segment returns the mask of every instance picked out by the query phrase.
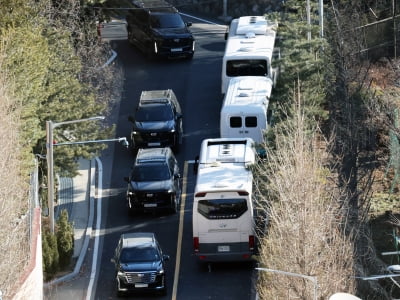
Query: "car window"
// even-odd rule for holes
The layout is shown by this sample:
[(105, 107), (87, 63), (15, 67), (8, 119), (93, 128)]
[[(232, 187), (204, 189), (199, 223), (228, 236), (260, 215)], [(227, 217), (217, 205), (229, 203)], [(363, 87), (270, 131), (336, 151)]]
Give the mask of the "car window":
[(122, 249), (120, 258), (120, 262), (123, 263), (142, 262), (159, 260), (160, 258), (155, 248), (150, 247), (146, 246), (147, 247), (138, 247), (126, 248)]
[(150, 19), (151, 27), (160, 29), (161, 28), (184, 28), (185, 24), (179, 14), (161, 14), (159, 15), (151, 15)]
[(156, 181), (167, 180), (171, 178), (171, 175), (168, 166), (165, 164), (158, 164), (156, 165), (152, 164), (148, 164), (150, 165), (145, 165), (137, 166), (134, 168), (132, 173), (131, 180), (139, 182), (150, 181)]
[(145, 105), (140, 107), (137, 111), (135, 116), (135, 120), (138, 122), (159, 121), (168, 121), (173, 119), (173, 112), (171, 106), (167, 105)]

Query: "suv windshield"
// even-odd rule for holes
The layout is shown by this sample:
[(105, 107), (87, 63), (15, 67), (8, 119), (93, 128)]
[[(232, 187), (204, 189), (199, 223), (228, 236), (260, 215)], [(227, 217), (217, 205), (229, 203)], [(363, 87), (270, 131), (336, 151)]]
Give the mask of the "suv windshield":
[(168, 121), (173, 119), (173, 113), (172, 108), (168, 105), (144, 105), (146, 106), (142, 106), (137, 110), (135, 118), (137, 122), (159, 121)]
[(151, 19), (150, 20), (152, 29), (153, 28), (182, 28), (186, 27), (182, 19), (179, 14), (160, 14), (158, 15), (151, 15)]
[(156, 249), (155, 249), (151, 247), (133, 247), (131, 248), (126, 248), (122, 249), (120, 257), (120, 262), (123, 263), (142, 262), (151, 261), (155, 261), (160, 259)]
[(171, 178), (171, 177), (168, 166), (165, 164), (150, 164), (148, 165), (136, 166), (133, 170), (131, 178), (132, 181), (138, 181), (136, 182), (145, 181), (156, 181), (167, 180)]

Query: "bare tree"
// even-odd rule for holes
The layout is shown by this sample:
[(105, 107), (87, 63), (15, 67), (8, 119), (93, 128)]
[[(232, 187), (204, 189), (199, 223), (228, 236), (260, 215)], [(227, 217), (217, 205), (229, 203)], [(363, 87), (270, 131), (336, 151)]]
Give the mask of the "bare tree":
[[(261, 164), (257, 172), (259, 174), (258, 189), (261, 196), (259, 206), (267, 209), (270, 225), (262, 241), (260, 253), (260, 265), (272, 269), (315, 277), (318, 282), (317, 292), (319, 299), (327, 299), (330, 295), (340, 291), (355, 292), (355, 286), (352, 277), (354, 273), (352, 235), (343, 233), (344, 223), (349, 219), (341, 217), (347, 215), (348, 207), (340, 204), (340, 191), (334, 188), (336, 179), (333, 172), (328, 166), (326, 147), (327, 144), (316, 127), (313, 132), (305, 128), (305, 120), (299, 105), (299, 110), (292, 120), (279, 128), (276, 134), (276, 150), (270, 152), (265, 162)], [(303, 278), (298, 278), (280, 274), (260, 273), (258, 289), (262, 299), (314, 299), (314, 288), (313, 283)]]
[[(20, 147), (18, 134), (19, 128), (19, 122), (18, 109), (15, 109), (15, 102), (9, 88), (13, 84), (3, 71), (0, 74), (0, 147), (2, 150), (0, 156), (0, 281), (1, 283), (0, 288), (3, 293), (4, 299), (10, 296), (11, 291), (23, 272), (25, 267), (29, 261), (29, 235), (28, 228), (29, 217), (27, 216), (28, 206), (28, 193), (29, 187), (26, 178), (27, 174), (21, 174), (21, 164), (19, 154)], [(0, 55), (0, 70), (2, 70), (1, 65), (1, 59), (2, 55)]]

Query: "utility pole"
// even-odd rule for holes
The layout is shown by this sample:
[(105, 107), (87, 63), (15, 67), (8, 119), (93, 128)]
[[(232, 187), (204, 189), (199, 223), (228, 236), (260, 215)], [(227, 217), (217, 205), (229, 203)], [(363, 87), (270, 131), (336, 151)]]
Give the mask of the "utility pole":
[(53, 167), (54, 169), (53, 158), (53, 125), (52, 121), (46, 121), (46, 134), (47, 138), (46, 145), (47, 152), (46, 156), (47, 160), (47, 175), (48, 187), (47, 185), (48, 193), (48, 213), (50, 221), (50, 232), (54, 234), (54, 172)]

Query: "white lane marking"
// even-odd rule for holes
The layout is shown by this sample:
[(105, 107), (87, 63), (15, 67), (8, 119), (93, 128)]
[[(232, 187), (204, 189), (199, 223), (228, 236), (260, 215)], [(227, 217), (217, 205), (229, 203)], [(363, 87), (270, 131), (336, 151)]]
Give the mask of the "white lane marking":
[(182, 191), (180, 209), (179, 226), (177, 244), (176, 261), (174, 277), (172, 296), (172, 300), (176, 300), (178, 286), (180, 266), (181, 252), (182, 247), (183, 229), (183, 224), (185, 207), (186, 195), (187, 184), (186, 181), (188, 170), (188, 161), (185, 161), (184, 166), (183, 178)]
[(95, 242), (93, 250), (92, 267), (91, 269), (90, 280), (87, 291), (86, 298), (87, 300), (91, 300), (92, 292), (93, 288), (96, 277), (97, 269), (97, 265), (99, 245), (100, 229), (101, 224), (102, 192), (102, 177), (103, 169), (101, 160), (96, 156), (98, 177), (97, 194), (97, 211), (96, 228), (94, 232)]

